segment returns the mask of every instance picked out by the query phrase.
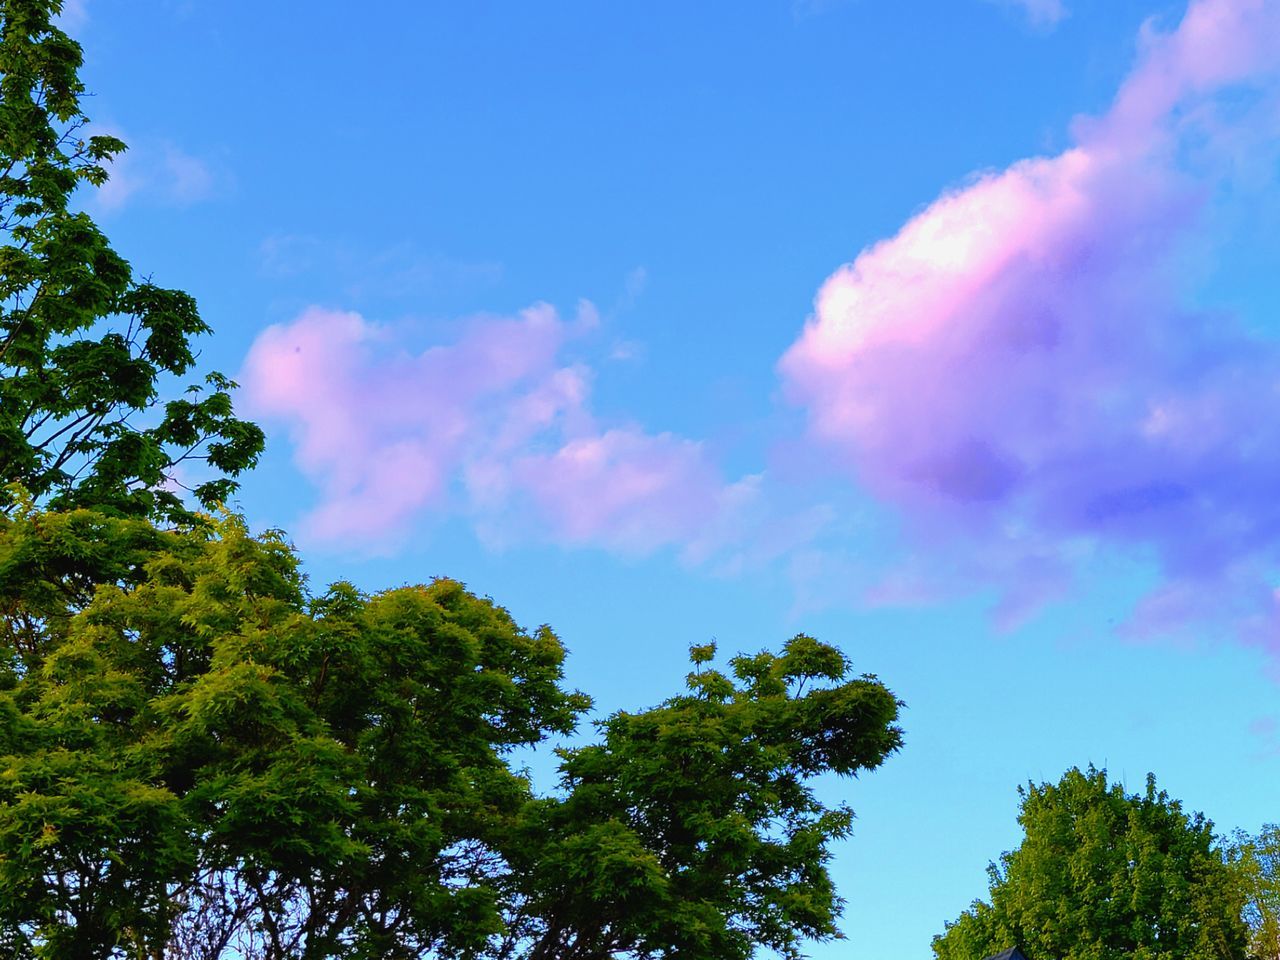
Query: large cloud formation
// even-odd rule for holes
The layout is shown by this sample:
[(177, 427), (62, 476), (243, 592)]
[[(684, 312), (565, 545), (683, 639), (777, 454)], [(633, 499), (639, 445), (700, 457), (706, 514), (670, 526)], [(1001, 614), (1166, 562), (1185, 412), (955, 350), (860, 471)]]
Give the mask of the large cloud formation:
[(810, 435), (878, 497), (898, 507), (920, 555), (945, 557), (973, 577), (999, 576), (1010, 617), (1061, 590), (1100, 546), (1156, 562), (1162, 581), (1134, 613), (1133, 630), (1162, 630), (1198, 619), (1227, 617), (1256, 641), (1277, 646), (1275, 570), (1280, 556), (1280, 344), (1245, 334), (1231, 317), (1191, 307), (1186, 284), (1222, 196), (1247, 200), (1260, 175), (1273, 188), (1279, 120), (1280, 4), (1277, 0), (1197, 0), (1174, 30), (1144, 29), (1139, 60), (1105, 115), (1077, 122), (1072, 147), (1055, 156), (1027, 159), (944, 195), (824, 282), (805, 330), (779, 364), (788, 396), (808, 410)]
[(723, 482), (697, 443), (665, 433), (653, 434), (631, 424), (598, 424), (589, 407), (590, 370), (564, 360), (565, 343), (594, 324), (594, 310), (585, 303), (574, 321), (564, 321), (552, 307), (541, 303), (510, 317), (475, 317), (455, 341), (411, 354), (389, 332), (354, 313), (311, 308), (290, 323), (268, 327), (254, 342), (240, 377), (253, 413), (290, 426), (300, 469), (320, 486), (320, 502), (304, 522), (304, 534), (339, 543), (391, 545), (405, 537), (421, 513), (467, 512), (481, 529), (534, 534), (568, 544), (631, 551), (696, 544), (742, 491)]

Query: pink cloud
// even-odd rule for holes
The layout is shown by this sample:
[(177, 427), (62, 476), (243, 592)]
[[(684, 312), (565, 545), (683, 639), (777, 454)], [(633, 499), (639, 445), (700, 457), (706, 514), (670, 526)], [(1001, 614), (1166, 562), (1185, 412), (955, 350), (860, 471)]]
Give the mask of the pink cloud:
[(1141, 606), (1130, 628), (1139, 632), (1225, 616), (1252, 638), (1276, 647), (1277, 609), (1268, 574), (1280, 559), (1280, 421), (1273, 415), (1280, 392), (1280, 351), (1275, 343), (1248, 337), (1231, 318), (1192, 309), (1186, 294), (1217, 193), (1243, 193), (1249, 159), (1276, 148), (1277, 71), (1280, 66), (1280, 4), (1270, 0), (1197, 0), (1174, 31), (1145, 28), (1139, 61), (1104, 116), (1078, 121), (1073, 146), (1056, 156), (1026, 159), (944, 194), (889, 238), (865, 250), (824, 282), (804, 331), (779, 364), (788, 396), (807, 410), (811, 436), (880, 499), (901, 508), (908, 535), (932, 560), (923, 578), (894, 571), (882, 590), (911, 593), (917, 580), (993, 582), (1006, 588), (1002, 614), (1011, 622), (1057, 595), (1097, 549), (1113, 547), (1156, 561), (1163, 583)]
[(699, 529), (717, 510), (723, 486), (697, 443), (668, 434), (650, 435), (634, 429), (611, 429), (599, 434), (572, 439), (553, 452), (522, 456), (513, 464), (517, 481), (529, 490), (560, 538), (573, 544), (602, 539), (623, 548), (642, 549), (689, 539), (687, 532)]
[(399, 347), (390, 333), (355, 314), (311, 308), (291, 323), (268, 328), (254, 342), (241, 376), (251, 410), (289, 427), (298, 465), (320, 487), (320, 504), (306, 520), (306, 532), (320, 539), (345, 542), (381, 542), (403, 536), (417, 516), (462, 511), (488, 530), (517, 528), (564, 543), (634, 551), (691, 543), (714, 518), (727, 489), (698, 443), (624, 424), (600, 427), (589, 409), (591, 371), (563, 359), (566, 343), (599, 323), (593, 305), (583, 302), (574, 321), (565, 323), (552, 307), (540, 303), (513, 317), (476, 317), (454, 342), (413, 353)]

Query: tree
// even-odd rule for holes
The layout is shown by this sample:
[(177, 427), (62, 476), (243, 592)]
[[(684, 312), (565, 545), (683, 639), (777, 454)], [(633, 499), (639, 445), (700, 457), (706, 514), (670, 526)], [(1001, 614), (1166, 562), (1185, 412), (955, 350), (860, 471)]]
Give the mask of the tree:
[[(115, 551), (124, 570), (143, 562), (126, 583), (98, 586), (90, 603), (61, 617), (33, 649), (10, 650), (0, 681), (0, 939), (16, 957), (162, 956), (166, 947), (202, 945), (201, 957), (386, 957), (476, 952), (499, 927), (497, 895), (488, 879), (495, 823), (516, 816), (529, 797), (528, 784), (504, 759), (512, 748), (570, 728), (588, 701), (560, 686), (563, 648), (547, 628), (525, 634), (503, 610), (447, 580), (366, 597), (344, 583), (310, 599), (290, 548), (276, 535), (253, 539), (235, 519), (173, 531), (83, 511), (21, 515), (5, 524), (0, 543), (0, 572), (53, 570), (88, 550)], [(29, 592), (22, 572), (0, 583), (0, 602), (48, 617), (51, 598)]]
[(731, 659), (729, 675), (703, 666), (714, 657), (714, 646), (694, 647), (687, 693), (639, 713), (619, 712), (600, 723), (601, 742), (561, 752), (564, 794), (532, 802), (528, 829), (511, 849), (515, 897), (498, 957), (519, 956), (535, 960), (603, 960), (614, 957), (748, 958), (758, 947), (799, 958), (801, 940), (835, 938), (840, 902), (825, 867), (830, 842), (850, 833), (852, 810), (822, 805), (805, 782), (822, 773), (850, 776), (878, 767), (902, 743), (896, 720), (900, 704), (874, 676), (854, 676), (845, 657), (832, 647), (800, 634), (787, 642), (779, 654), (767, 652)]
[[(0, 683), (0, 944), (13, 957), (365, 958), (476, 957), (747, 957), (760, 945), (797, 957), (801, 938), (834, 936), (839, 902), (824, 866), (830, 841), (848, 833), (851, 812), (822, 805), (804, 782), (815, 775), (872, 769), (899, 746), (896, 699), (873, 677), (853, 677), (839, 651), (802, 636), (778, 652), (734, 659), (731, 676), (704, 667), (711, 648), (695, 648), (689, 692), (648, 711), (615, 714), (602, 722), (600, 742), (562, 751), (563, 790), (540, 798), (511, 760), (512, 749), (571, 731), (590, 701), (562, 685), (564, 649), (549, 628), (523, 632), (503, 609), (447, 580), (366, 596), (345, 583), (310, 596), (293, 552), (279, 534), (253, 538), (235, 517), (161, 530), (148, 521), (86, 510), (42, 512), (30, 505), (0, 523), (0, 604), (11, 628)], [(93, 570), (116, 572), (84, 595), (73, 574), (91, 554)]]
[[(79, 189), (99, 186), (107, 179), (109, 162), (125, 145), (111, 136), (84, 136), (87, 119), (81, 108), (81, 48), (53, 22), (62, 0), (0, 0), (0, 479), (21, 483), (34, 498), (55, 508), (87, 505), (129, 516), (175, 517), (183, 513), (178, 465), (202, 460), (212, 472), (193, 488), (196, 499), (207, 506), (225, 500), (236, 488), (232, 478), (254, 463), (264, 444), (261, 429), (234, 416), (230, 396), (234, 383), (216, 371), (178, 397), (161, 403), (161, 387), (167, 377), (187, 375), (197, 361), (192, 339), (209, 331), (189, 294), (138, 281), (87, 213), (72, 206)], [(13, 510), (13, 500), (0, 500), (0, 509)]]
[(1228, 851), (1228, 861), (1242, 888), (1245, 903), (1244, 916), (1250, 931), (1250, 960), (1280, 960), (1280, 824), (1268, 824), (1254, 838), (1241, 831), (1236, 833)]
[(1211, 822), (1198, 813), (1189, 816), (1148, 776), (1144, 793), (1128, 795), (1120, 783), (1109, 783), (1105, 770), (1069, 770), (1057, 784), (1029, 784), (1020, 790), (1023, 843), (990, 866), (990, 900), (978, 901), (933, 942), (939, 960), (978, 960), (1018, 942), (1032, 960), (1245, 960), (1246, 931), (1241, 918), (1242, 898), (1215, 843)]

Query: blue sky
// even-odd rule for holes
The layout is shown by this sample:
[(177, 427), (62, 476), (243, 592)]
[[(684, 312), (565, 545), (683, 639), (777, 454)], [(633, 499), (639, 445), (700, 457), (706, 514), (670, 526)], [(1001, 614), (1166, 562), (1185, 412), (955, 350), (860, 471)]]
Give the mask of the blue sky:
[[(1180, 24), (1187, 4), (1122, 0), (1027, 3), (960, 0), (603, 4), (309, 4), (83, 1), (67, 17), (85, 47), (90, 116), (132, 145), (105, 192), (88, 203), (138, 272), (195, 294), (214, 330), (203, 357), (246, 383), (245, 403), (267, 425), (271, 449), (240, 499), (252, 522), (292, 532), (317, 583), (345, 577), (371, 589), (448, 574), (507, 605), (523, 624), (551, 623), (571, 649), (570, 676), (607, 710), (652, 703), (678, 688), (688, 646), (716, 637), (725, 653), (774, 645), (801, 630), (837, 644), (906, 700), (904, 752), (859, 782), (823, 785), (858, 810), (857, 830), (833, 864), (848, 905), (845, 943), (814, 947), (814, 957), (929, 957), (929, 938), (985, 889), (984, 865), (1017, 841), (1015, 786), (1093, 761), (1137, 786), (1151, 769), (1169, 791), (1228, 830), (1273, 821), (1280, 768), (1279, 650), (1269, 603), (1279, 528), (1268, 507), (1276, 465), (1265, 401), (1277, 364), (1276, 76), (1280, 50)], [(984, 348), (997, 335), (1040, 336), (1048, 322), (1055, 346), (1044, 355)], [(1275, 0), (1202, 0), (1201, 11), (1276, 18)], [(1058, 410), (1053, 428), (1022, 411)]]

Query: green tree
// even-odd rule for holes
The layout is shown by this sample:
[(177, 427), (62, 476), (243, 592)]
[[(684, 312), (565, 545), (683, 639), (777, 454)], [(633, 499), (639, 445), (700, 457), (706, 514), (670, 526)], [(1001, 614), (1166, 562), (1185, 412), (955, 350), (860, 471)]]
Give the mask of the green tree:
[(830, 842), (849, 834), (853, 812), (846, 806), (826, 807), (805, 783), (826, 772), (848, 777), (877, 767), (901, 744), (897, 700), (875, 677), (854, 675), (840, 651), (801, 634), (787, 642), (779, 654), (767, 652), (731, 659), (729, 675), (704, 666), (714, 656), (714, 646), (694, 647), (687, 693), (639, 713), (620, 712), (600, 723), (601, 742), (561, 752), (564, 794), (532, 803), (527, 831), (511, 849), (517, 897), (498, 956), (548, 960), (645, 957), (748, 958), (760, 947), (787, 957), (800, 957), (801, 939), (822, 940), (838, 936), (836, 921), (841, 904), (825, 867)]
[(1250, 930), (1250, 960), (1280, 960), (1280, 824), (1268, 824), (1255, 837), (1240, 831), (1235, 835), (1228, 851), (1228, 861), (1241, 885), (1245, 903), (1244, 916)]
[(1188, 815), (1149, 776), (1143, 793), (1127, 794), (1120, 783), (1109, 783), (1105, 770), (1069, 770), (1057, 784), (1029, 784), (1020, 790), (1023, 843), (990, 866), (990, 899), (976, 902), (933, 943), (938, 960), (979, 960), (1017, 942), (1031, 960), (1245, 960), (1247, 932), (1241, 918), (1242, 899), (1215, 842), (1211, 823), (1200, 814)]
[[(548, 628), (523, 632), (505, 611), (448, 580), (366, 596), (345, 583), (310, 596), (293, 552), (279, 535), (252, 538), (235, 518), (161, 530), (147, 521), (82, 510), (42, 513), (30, 505), (0, 523), (0, 603), (10, 624), (39, 621), (35, 632), (13, 627), (0, 672), (0, 945), (13, 957), (369, 958), (472, 957), (747, 957), (760, 945), (797, 957), (801, 938), (833, 937), (839, 904), (825, 867), (829, 842), (848, 833), (851, 812), (821, 804), (804, 782), (824, 773), (850, 774), (875, 767), (899, 746), (896, 699), (873, 677), (854, 676), (837, 650), (802, 636), (777, 653), (735, 658), (729, 675), (704, 667), (711, 649), (695, 648), (689, 693), (640, 713), (619, 713), (602, 721), (600, 742), (562, 751), (563, 790), (540, 798), (511, 760), (512, 749), (571, 731), (589, 701), (562, 685), (563, 647)], [(88, 588), (75, 582), (85, 557), (117, 578)]]
[[(225, 500), (235, 488), (233, 477), (254, 463), (264, 444), (260, 429), (233, 416), (230, 380), (215, 372), (166, 403), (160, 399), (165, 378), (189, 374), (196, 360), (192, 339), (208, 331), (190, 295), (136, 280), (129, 264), (113, 250), (90, 216), (72, 204), (81, 187), (92, 189), (106, 181), (110, 159), (125, 147), (112, 136), (84, 136), (87, 119), (82, 111), (81, 48), (53, 22), (62, 0), (0, 0), (0, 479), (20, 483), (39, 501), (58, 508), (87, 505), (129, 516), (175, 517), (183, 512), (175, 468), (186, 461), (203, 461), (208, 476), (193, 488), (197, 500), (206, 505)], [(0, 500), (0, 509), (13, 510), (13, 502)]]
[(497, 823), (517, 817), (529, 798), (528, 782), (505, 761), (511, 748), (569, 729), (588, 701), (560, 686), (563, 649), (549, 629), (525, 633), (501, 609), (447, 580), (366, 597), (344, 583), (309, 598), (292, 552), (278, 536), (251, 538), (235, 520), (168, 531), (85, 511), (17, 515), (0, 533), (0, 602), (48, 617), (51, 597), (29, 589), (31, 571), (52, 571), (89, 551), (117, 550), (125, 579), (97, 587), (90, 602), (59, 617), (34, 648), (11, 649), (0, 680), (0, 938), (13, 956), (90, 957), (184, 955), (212, 957), (384, 957), (474, 953), (501, 927), (490, 863)]

